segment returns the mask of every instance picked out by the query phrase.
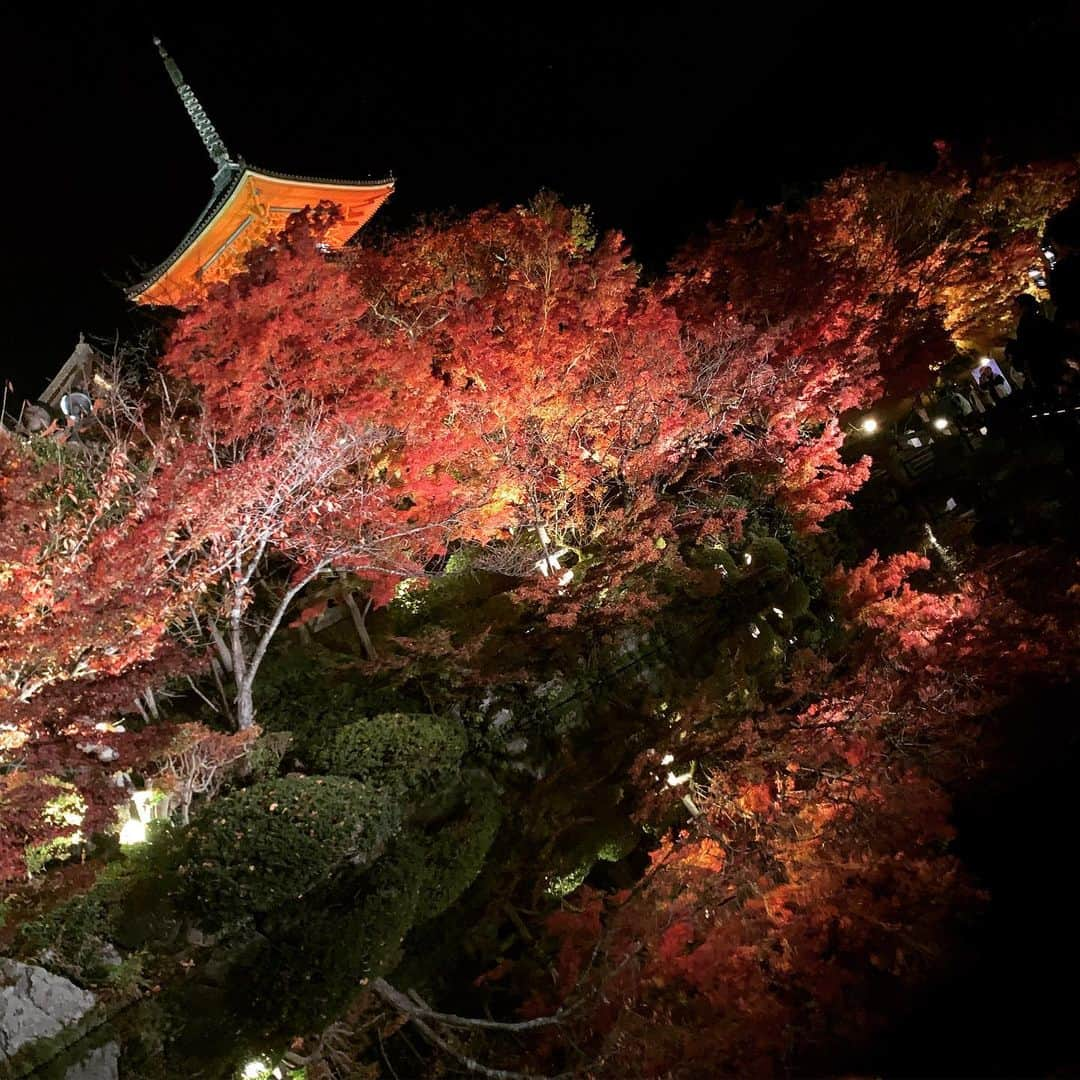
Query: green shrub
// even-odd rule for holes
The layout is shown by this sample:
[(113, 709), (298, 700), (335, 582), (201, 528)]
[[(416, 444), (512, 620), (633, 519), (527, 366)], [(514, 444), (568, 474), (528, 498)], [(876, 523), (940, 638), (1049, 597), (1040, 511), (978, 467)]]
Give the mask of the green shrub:
[(686, 555), (686, 560), (689, 565), (700, 570), (710, 570), (723, 571), (725, 576), (732, 576), (737, 572), (738, 564), (728, 551), (723, 546), (697, 545), (689, 549)]
[(412, 853), (403, 853), (403, 857), (414, 859), (420, 871), (415, 922), (419, 923), (439, 915), (454, 903), (474, 881), (495, 838), (501, 822), (502, 812), (498, 797), (491, 783), (479, 783), (470, 790), (467, 808), (464, 814), (415, 837), (411, 842)]
[[(74, 896), (22, 926), (16, 940), (17, 951), (23, 955), (39, 954), (48, 948), (52, 953), (51, 966), (85, 983), (111, 982), (111, 968), (103, 964), (103, 948), (108, 943), (116, 943), (125, 948), (140, 948), (152, 937), (160, 937), (175, 928), (175, 919), (170, 919), (167, 877), (176, 859), (173, 829), (168, 822), (153, 822), (148, 842), (126, 850), (124, 856), (104, 866), (87, 892)], [(152, 932), (138, 935), (143, 923)]]
[(777, 605), (783, 610), (785, 617), (795, 619), (805, 614), (809, 609), (811, 597), (809, 589), (800, 578), (792, 578), (776, 601)]
[(603, 816), (577, 832), (555, 853), (553, 870), (545, 877), (545, 892), (549, 897), (560, 898), (570, 894), (580, 886), (598, 861), (617, 862), (634, 850), (640, 840), (639, 830), (627, 819), (613, 814)]
[(267, 912), (321, 884), (347, 861), (359, 865), (376, 859), (400, 823), (399, 803), (383, 790), (356, 780), (332, 776), (292, 778), (263, 782), (221, 798), (205, 808), (186, 831), (181, 876), (181, 902), (213, 930), (238, 921), (246, 915)]
[(93, 889), (87, 893), (70, 899), (19, 928), (16, 943), (17, 952), (33, 957), (47, 950), (52, 950), (51, 967), (84, 983), (94, 983), (106, 975), (102, 951), (109, 937), (110, 925), (108, 910), (101, 892)]
[(262, 927), (265, 944), (232, 968), (228, 998), (244, 1001), (245, 1017), (285, 1032), (320, 1029), (339, 1014), (358, 991), (360, 980), (387, 974), (400, 963), (404, 940), (414, 925), (438, 914), (455, 901), (476, 877), (499, 824), (499, 807), (493, 788), (487, 784), (470, 792), (469, 800), (456, 817), (428, 830), (415, 827), (402, 832), (371, 867), (348, 869), (321, 888), (270, 913)]
[(142, 990), (148, 985), (144, 970), (147, 958), (147, 954), (143, 952), (136, 952), (127, 956), (118, 964), (109, 967), (105, 978), (105, 982), (125, 997), (130, 997)]
[(426, 794), (453, 781), (458, 774), (460, 761), (467, 747), (465, 734), (457, 722), (422, 714), (389, 713), (350, 723), (339, 729), (313, 755), (319, 768), (335, 775), (347, 776), (390, 791), (399, 797), (415, 793)]
[(351, 683), (339, 660), (325, 650), (317, 649), (275, 654), (264, 666), (256, 683), (255, 700), (258, 721), (265, 732), (291, 732), (295, 749), (302, 757), (310, 745), (325, 737), (326, 730), (346, 722), (357, 715), (357, 687)]
[(750, 555), (752, 561), (748, 564), (744, 563), (749, 571), (757, 571), (765, 568), (786, 569), (789, 561), (788, 553), (785, 547), (780, 541), (770, 537), (756, 537), (749, 545), (746, 553)]
[(278, 776), (282, 760), (289, 747), (292, 737), (289, 731), (273, 731), (265, 734), (256, 739), (248, 755), (247, 765), (252, 782), (271, 780)]

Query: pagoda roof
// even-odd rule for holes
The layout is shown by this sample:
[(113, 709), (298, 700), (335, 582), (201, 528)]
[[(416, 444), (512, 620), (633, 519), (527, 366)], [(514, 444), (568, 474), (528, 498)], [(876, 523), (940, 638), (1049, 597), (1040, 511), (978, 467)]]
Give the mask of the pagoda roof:
[(128, 297), (138, 303), (187, 307), (197, 301), (211, 282), (228, 278), (242, 267), (242, 256), (283, 228), (288, 216), (323, 201), (335, 202), (342, 211), (342, 218), (328, 229), (324, 240), (330, 248), (340, 248), (370, 219), (394, 189), (393, 179), (351, 181), (289, 174), (230, 162), (210, 201), (172, 253), (142, 280), (126, 290)]

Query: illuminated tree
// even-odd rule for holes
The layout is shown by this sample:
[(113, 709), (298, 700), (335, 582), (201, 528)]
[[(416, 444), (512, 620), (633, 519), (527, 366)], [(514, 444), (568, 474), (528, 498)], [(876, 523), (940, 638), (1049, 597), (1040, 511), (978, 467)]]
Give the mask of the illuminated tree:
[[(783, 1068), (814, 1072), (837, 1065), (837, 1048), (856, 1049), (887, 1024), (914, 987), (935, 978), (954, 943), (953, 920), (982, 899), (947, 846), (953, 834), (947, 788), (978, 762), (979, 718), (1010, 697), (1018, 676), (1067, 677), (1076, 657), (1076, 638), (1061, 619), (1026, 612), (1007, 597), (1014, 584), (973, 571), (942, 593), (915, 589), (904, 580), (927, 562), (909, 554), (882, 560), (875, 556), (834, 580), (838, 602), (850, 621), (836, 632), (844, 647), (832, 662), (805, 651), (793, 667), (786, 699), (741, 723), (732, 735), (714, 743), (710, 763), (694, 786), (692, 820), (664, 835), (642, 880), (632, 889), (605, 894), (585, 886), (545, 922), (557, 975), (554, 990), (536, 990), (531, 958), (522, 959), (523, 1017), (544, 1016), (562, 1007), (569, 1038), (554, 1029), (533, 1047), (531, 1060), (557, 1068), (586, 1058), (593, 1075), (770, 1075)], [(643, 785), (657, 768), (659, 751), (650, 749), (640, 758), (635, 775)]]
[(197, 796), (213, 797), (235, 771), (235, 767), (250, 756), (253, 742), (260, 734), (259, 728), (253, 725), (233, 734), (218, 732), (198, 724), (187, 723), (175, 728), (164, 754), (162, 769), (155, 778), (155, 786), (168, 793), (171, 802), (179, 811), (181, 824), (189, 824), (191, 805)]

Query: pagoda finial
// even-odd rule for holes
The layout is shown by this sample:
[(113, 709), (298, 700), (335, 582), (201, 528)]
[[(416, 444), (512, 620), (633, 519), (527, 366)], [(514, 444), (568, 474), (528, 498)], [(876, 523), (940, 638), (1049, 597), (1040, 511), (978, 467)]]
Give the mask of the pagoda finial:
[(208, 152), (218, 169), (214, 182), (220, 184), (228, 175), (234, 163), (230, 159), (228, 151), (221, 137), (188, 84), (184, 80), (182, 73), (176, 63), (168, 53), (159, 38), (155, 37), (153, 42), (157, 47), (172, 81), (190, 117)]

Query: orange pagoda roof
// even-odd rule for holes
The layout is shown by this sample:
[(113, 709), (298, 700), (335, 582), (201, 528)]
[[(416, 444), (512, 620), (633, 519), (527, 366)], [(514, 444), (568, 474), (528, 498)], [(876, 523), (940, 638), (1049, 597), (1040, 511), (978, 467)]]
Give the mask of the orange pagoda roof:
[(173, 82), (216, 167), (214, 196), (173, 253), (143, 280), (126, 291), (129, 298), (143, 304), (186, 308), (198, 303), (210, 283), (225, 280), (243, 267), (243, 255), (281, 230), (290, 215), (325, 200), (338, 204), (343, 216), (326, 234), (323, 241), (331, 248), (340, 248), (368, 221), (393, 191), (394, 180), (343, 181), (290, 175), (257, 168), (230, 157), (221, 138), (161, 43), (155, 39)]

